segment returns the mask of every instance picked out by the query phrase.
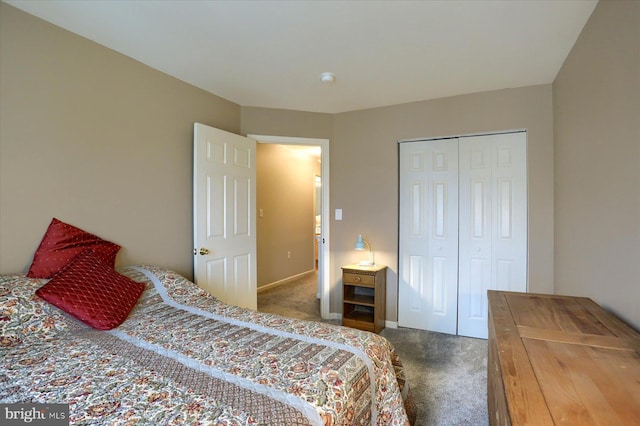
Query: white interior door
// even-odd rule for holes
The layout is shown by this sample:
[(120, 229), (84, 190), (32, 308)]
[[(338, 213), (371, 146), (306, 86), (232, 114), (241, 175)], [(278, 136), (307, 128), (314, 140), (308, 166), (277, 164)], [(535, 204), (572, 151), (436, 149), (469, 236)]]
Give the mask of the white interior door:
[(401, 144), (400, 153), (400, 245), (399, 250), (400, 262), (398, 322), (400, 326), (456, 334), (458, 262), (458, 145), (454, 139)]
[(194, 124), (194, 281), (201, 287), (226, 303), (257, 310), (256, 224), (255, 211), (256, 189), (255, 140), (197, 123)]
[(527, 214), (526, 169), (526, 132), (515, 133), (477, 136), (460, 138), (459, 146), (460, 170), (459, 186), (460, 190), (459, 213), (459, 279), (458, 334), (472, 337), (487, 338), (488, 301), (487, 289), (527, 292)]

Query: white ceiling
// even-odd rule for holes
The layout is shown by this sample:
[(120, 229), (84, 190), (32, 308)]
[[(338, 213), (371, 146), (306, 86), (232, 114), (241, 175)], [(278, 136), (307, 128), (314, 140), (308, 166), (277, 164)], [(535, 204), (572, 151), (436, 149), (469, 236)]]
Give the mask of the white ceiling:
[[(333, 113), (499, 89), (551, 83), (596, 5), (594, 0), (562, 0), (336, 1), (227, 1), (197, 0), (127, 1), (5, 0), (9, 4), (99, 43), (182, 80), (241, 105)], [(337, 77), (335, 84), (321, 83), (320, 73), (332, 71)]]

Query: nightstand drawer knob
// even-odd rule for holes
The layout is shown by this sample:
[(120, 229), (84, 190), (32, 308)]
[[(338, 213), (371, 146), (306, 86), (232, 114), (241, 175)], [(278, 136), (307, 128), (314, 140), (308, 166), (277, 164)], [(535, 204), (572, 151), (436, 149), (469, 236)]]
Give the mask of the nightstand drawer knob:
[(361, 283), (361, 278), (360, 276), (356, 276), (355, 279), (355, 281), (359, 283), (360, 281)]

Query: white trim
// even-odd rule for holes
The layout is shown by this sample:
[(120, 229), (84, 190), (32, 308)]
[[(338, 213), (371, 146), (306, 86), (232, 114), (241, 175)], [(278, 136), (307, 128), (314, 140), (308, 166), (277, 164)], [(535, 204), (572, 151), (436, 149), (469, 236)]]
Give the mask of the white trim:
[(274, 282), (268, 283), (257, 288), (257, 292), (260, 293), (268, 289), (274, 288), (285, 284), (293, 281), (304, 276), (314, 274), (316, 270), (309, 270), (311, 271), (306, 271), (299, 274), (288, 277)]
[(254, 139), (259, 143), (283, 144), (284, 145), (288, 144), (295, 145), (318, 145), (322, 146), (324, 142), (328, 143), (330, 141), (327, 139), (298, 137), (278, 136), (260, 135), (248, 134), (247, 137)]
[(398, 143), (416, 142), (423, 141), (428, 141), (448, 139), (454, 139), (466, 137), (480, 136), (495, 135), (513, 133), (527, 133), (527, 129), (513, 129), (511, 130), (505, 130), (489, 132), (484, 132), (474, 133), (443, 136), (429, 137), (410, 139), (399, 140)]
[(398, 324), (397, 321), (392, 321), (386, 320), (385, 323), (385, 327), (388, 328), (396, 329), (398, 328)]
[(325, 242), (318, 247), (322, 249), (322, 266), (319, 272), (322, 276), (322, 294), (320, 298), (320, 303), (321, 317), (324, 319), (333, 319), (334, 314), (329, 311), (330, 307), (330, 221), (330, 157), (329, 153), (330, 139), (260, 135), (250, 134), (246, 136), (256, 140), (259, 143), (283, 144), (298, 145), (315, 145), (321, 147), (321, 164), (322, 196), (321, 239)]

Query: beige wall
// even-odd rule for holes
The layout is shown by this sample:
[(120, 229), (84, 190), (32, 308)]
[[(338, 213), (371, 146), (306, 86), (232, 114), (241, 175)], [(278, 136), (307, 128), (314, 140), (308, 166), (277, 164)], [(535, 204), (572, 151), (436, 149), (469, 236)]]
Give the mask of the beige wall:
[[(496, 91), (345, 113), (336, 115), (333, 140), (331, 147), (331, 207), (343, 209), (343, 220), (331, 223), (333, 272), (332, 282), (338, 284), (340, 277), (340, 266), (360, 259), (361, 254), (352, 249), (358, 233), (366, 237), (375, 252), (376, 263), (388, 265), (387, 280), (387, 319), (395, 321), (397, 317), (398, 264), (397, 259), (398, 235), (398, 140), (466, 134), (514, 129), (528, 129), (529, 265), (529, 290), (539, 292), (553, 292), (553, 147), (552, 96), (550, 84), (516, 89)], [(334, 305), (339, 303), (342, 296), (338, 286), (333, 295)]]
[[(332, 116), (291, 111), (242, 107), (242, 128), (244, 134), (254, 134), (330, 138), (331, 222), (331, 312), (341, 312), (341, 266), (362, 259), (363, 254), (352, 249), (357, 236), (360, 232), (372, 245), (377, 263), (388, 265), (387, 282), (387, 320), (397, 320), (398, 168), (397, 141), (405, 139), (465, 134), (513, 129), (528, 129), (529, 193), (529, 286), (532, 291), (553, 292), (553, 133), (551, 84), (524, 88), (483, 93), (339, 114)], [(337, 207), (343, 209), (343, 221), (334, 221), (334, 211)]]
[(192, 154), (193, 123), (197, 121), (237, 133), (240, 129), (240, 107), (150, 68), (135, 61), (2, 3), (0, 15), (0, 273), (26, 271), (33, 253), (53, 216), (122, 245), (117, 264), (152, 263), (170, 267), (187, 276), (192, 277)]
[(241, 107), (241, 134), (246, 135), (252, 134), (256, 135), (277, 136), (309, 138), (327, 139), (332, 140), (334, 115), (330, 114), (254, 107)]
[(555, 292), (561, 294), (589, 296), (640, 330), (640, 2), (600, 1), (553, 83), (555, 132), (555, 251)]
[(314, 246), (315, 242), (314, 233), (314, 207), (315, 185), (314, 179), (317, 169), (317, 160), (305, 153), (293, 150), (284, 145), (258, 143), (257, 148), (257, 180), (256, 201), (258, 210), (263, 212), (263, 216), (257, 218), (257, 265), (258, 287), (314, 270), (315, 266)]

